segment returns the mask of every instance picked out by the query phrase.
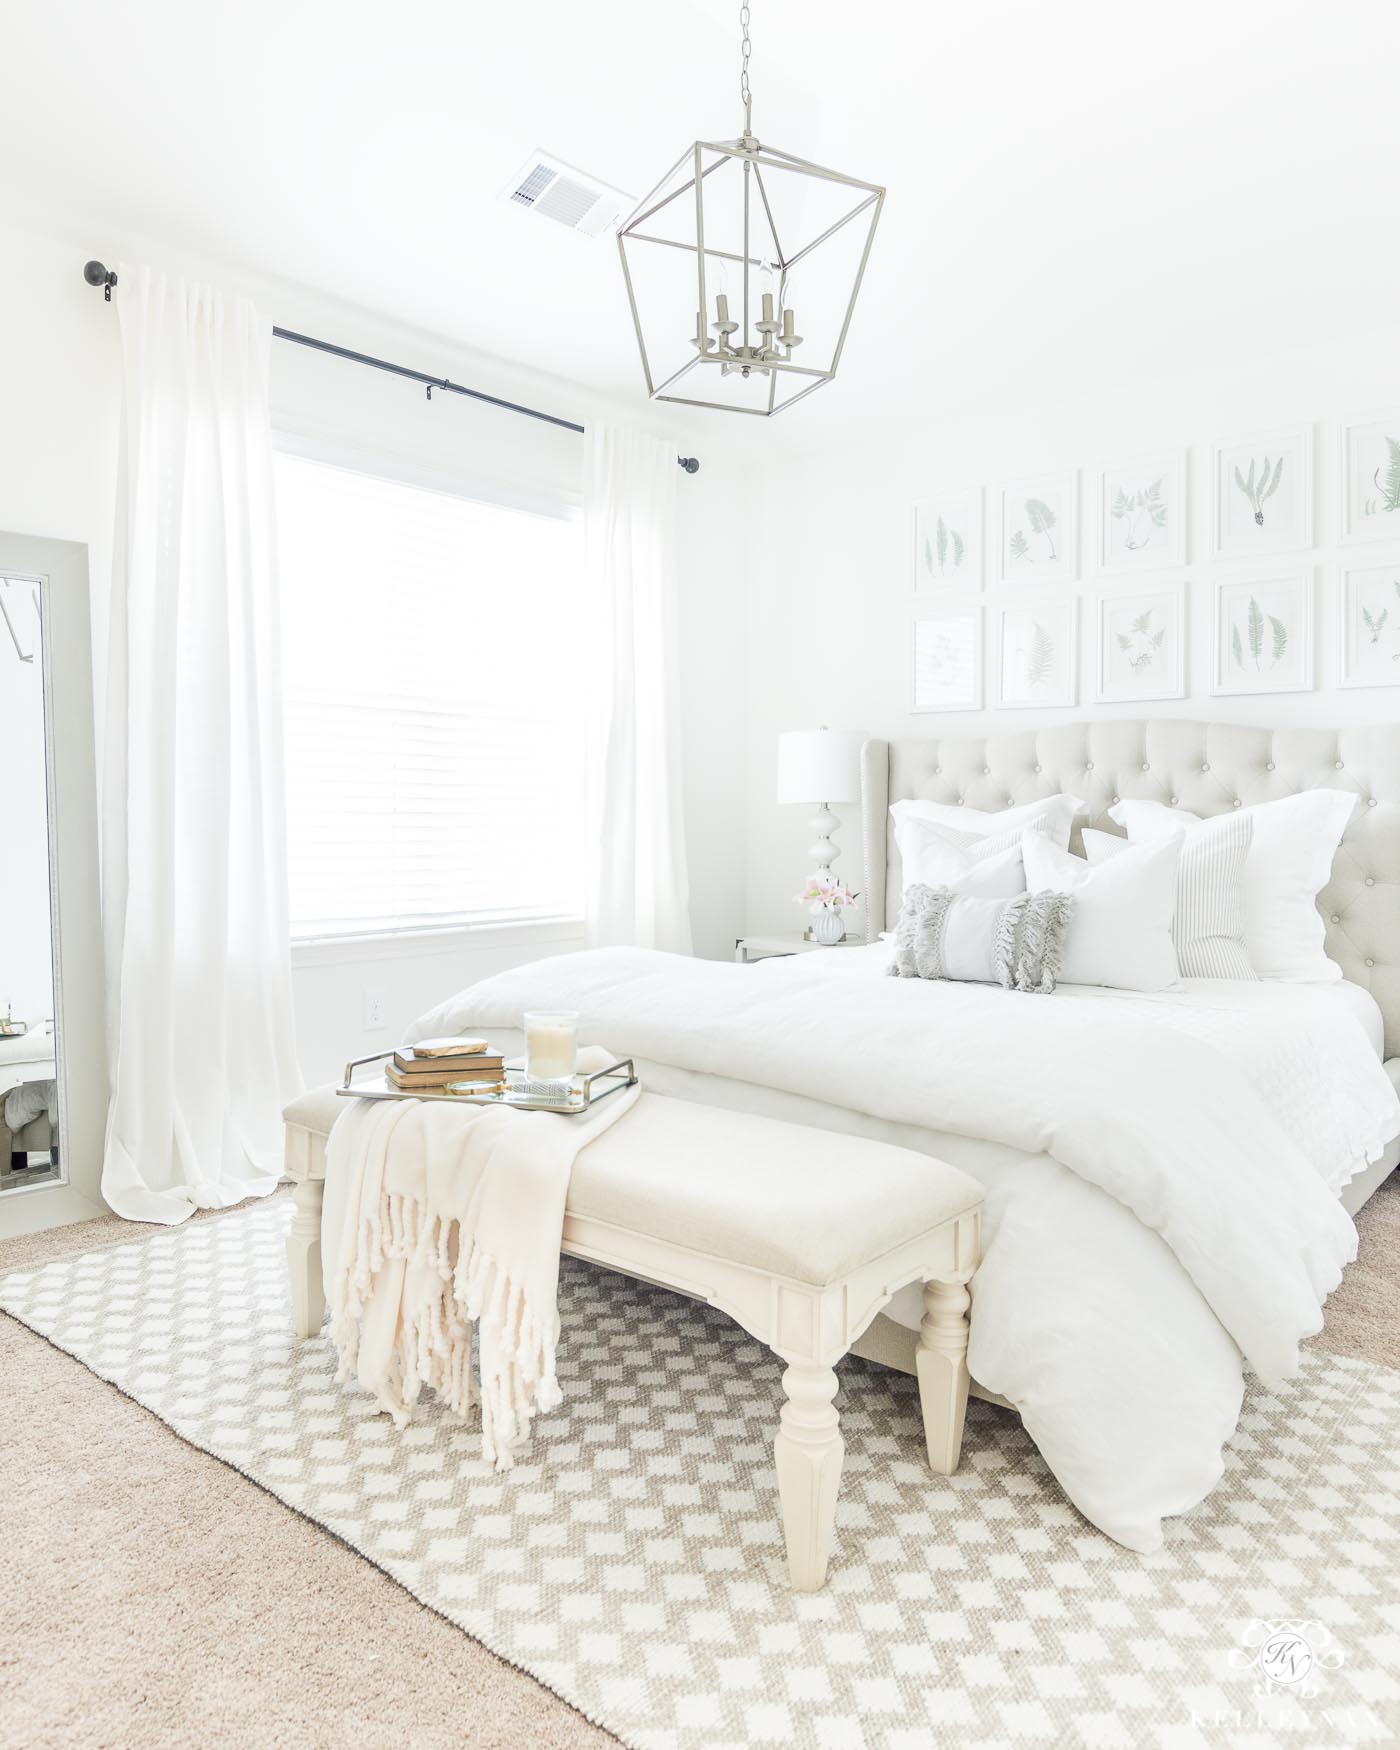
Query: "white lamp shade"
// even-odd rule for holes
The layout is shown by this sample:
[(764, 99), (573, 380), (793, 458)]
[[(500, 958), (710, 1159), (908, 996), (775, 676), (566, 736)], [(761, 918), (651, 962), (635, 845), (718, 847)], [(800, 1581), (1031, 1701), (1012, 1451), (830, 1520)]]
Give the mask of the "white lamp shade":
[(851, 802), (860, 799), (860, 751), (867, 737), (864, 732), (823, 730), (786, 732), (779, 735), (777, 801), (781, 803)]

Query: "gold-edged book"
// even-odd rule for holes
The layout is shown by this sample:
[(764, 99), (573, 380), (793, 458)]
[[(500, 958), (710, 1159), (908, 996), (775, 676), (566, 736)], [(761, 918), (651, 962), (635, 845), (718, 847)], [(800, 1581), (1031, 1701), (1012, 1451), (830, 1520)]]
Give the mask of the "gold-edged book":
[(410, 1048), (411, 1056), (418, 1059), (452, 1058), (479, 1055), (489, 1053), (488, 1041), (484, 1038), (469, 1036), (446, 1036), (420, 1040)]
[(441, 1092), (449, 1086), (488, 1089), (499, 1087), (504, 1083), (503, 1071), (499, 1068), (476, 1071), (466, 1074), (459, 1071), (447, 1071), (429, 1075), (404, 1075), (394, 1064), (388, 1063), (384, 1070), (385, 1079), (390, 1086), (405, 1092)]
[(502, 1054), (473, 1054), (456, 1057), (437, 1057), (429, 1059), (417, 1059), (396, 1050), (392, 1064), (402, 1076), (408, 1079), (440, 1079), (465, 1075), (488, 1074), (499, 1078), (504, 1062)]

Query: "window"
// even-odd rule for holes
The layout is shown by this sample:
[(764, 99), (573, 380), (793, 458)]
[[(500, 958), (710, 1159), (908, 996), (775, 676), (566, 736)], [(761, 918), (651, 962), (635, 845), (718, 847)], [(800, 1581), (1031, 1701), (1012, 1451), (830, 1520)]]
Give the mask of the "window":
[(284, 637), (289, 879), (293, 937), (304, 938), (580, 916), (584, 881), (581, 614), (582, 528), (577, 516), (531, 514), (282, 454), (276, 462)]

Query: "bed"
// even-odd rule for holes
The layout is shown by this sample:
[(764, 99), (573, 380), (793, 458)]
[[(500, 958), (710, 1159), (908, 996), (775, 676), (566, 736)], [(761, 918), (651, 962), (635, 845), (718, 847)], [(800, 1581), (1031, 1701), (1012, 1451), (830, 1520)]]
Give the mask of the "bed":
[[(1117, 831), (1106, 812), (1120, 796), (1174, 802), (1204, 816), (1322, 785), (1353, 790), (1359, 799), (1320, 900), (1330, 954), (1346, 975), (1334, 985), (1292, 986), (1195, 980), (1153, 995), (1067, 987), (1048, 999), (1010, 999), (997, 989), (884, 978), (881, 946), (740, 967), (614, 948), (534, 963), (476, 985), (415, 1022), (411, 1038), (462, 1028), (510, 1029), (525, 1007), (578, 1006), (592, 1038), (634, 1055), (653, 1090), (903, 1143), (972, 1171), (988, 1190), (988, 1252), (975, 1289), (971, 1366), (985, 1394), (1014, 1405), (1070, 1498), (1101, 1529), (1134, 1549), (1158, 1547), (1164, 1518), (1187, 1510), (1212, 1489), (1240, 1411), (1246, 1363), (1265, 1379), (1288, 1374), (1354, 1247), (1353, 1211), (1400, 1159), (1400, 729), (1274, 731), (1172, 720), (1104, 722), (986, 738), (870, 742), (865, 749), (862, 808), (870, 934), (879, 934), (900, 904), (900, 875), (886, 810), (908, 796), (994, 810), (1066, 790), (1086, 799), (1091, 825)], [(868, 1331), (859, 1352), (907, 1367), (918, 1314), (895, 1306)]]

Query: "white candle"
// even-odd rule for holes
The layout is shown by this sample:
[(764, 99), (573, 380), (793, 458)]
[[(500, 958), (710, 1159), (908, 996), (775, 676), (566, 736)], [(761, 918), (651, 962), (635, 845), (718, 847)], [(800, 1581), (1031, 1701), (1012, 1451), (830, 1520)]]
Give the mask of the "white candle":
[(576, 1012), (537, 1012), (524, 1015), (527, 1059), (527, 1073), (531, 1079), (554, 1081), (570, 1079), (576, 1070), (578, 1016)]
[(762, 320), (766, 323), (771, 323), (773, 319), (774, 300), (772, 293), (766, 292), (762, 294), (762, 309), (763, 313)]

